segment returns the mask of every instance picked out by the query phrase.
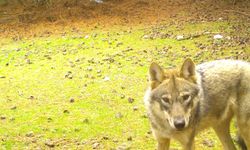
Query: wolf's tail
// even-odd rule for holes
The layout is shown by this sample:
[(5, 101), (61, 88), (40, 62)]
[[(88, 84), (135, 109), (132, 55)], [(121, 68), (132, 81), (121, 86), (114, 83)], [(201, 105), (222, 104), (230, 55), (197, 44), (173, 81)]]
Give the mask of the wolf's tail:
[(238, 132), (237, 138), (237, 142), (239, 146), (241, 149), (242, 150), (247, 150), (247, 147), (243, 139)]

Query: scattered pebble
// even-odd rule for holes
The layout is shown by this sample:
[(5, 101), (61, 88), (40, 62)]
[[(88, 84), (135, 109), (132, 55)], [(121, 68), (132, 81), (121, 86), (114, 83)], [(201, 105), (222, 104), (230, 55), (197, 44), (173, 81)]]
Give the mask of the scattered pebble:
[(74, 98), (70, 98), (70, 103), (74, 103), (75, 101), (75, 99)]
[(0, 118), (1, 120), (5, 120), (6, 118), (6, 116), (1, 116)]
[(216, 36), (215, 34), (213, 38), (216, 39), (222, 39), (224, 37), (222, 35), (218, 34), (216, 34)]
[(104, 77), (104, 81), (110, 81), (110, 77), (106, 76)]
[(129, 96), (128, 101), (129, 103), (133, 103), (134, 101), (134, 99), (130, 97)]
[(14, 110), (18, 107), (14, 106), (13, 106), (9, 109)]
[(64, 110), (63, 113), (67, 113), (68, 115), (69, 111), (70, 110)]
[(83, 121), (83, 123), (87, 123), (85, 124), (89, 123), (89, 119), (85, 118)]
[(26, 136), (27, 137), (34, 137), (34, 133), (35, 132), (31, 131), (27, 133)]
[(46, 142), (45, 140), (45, 145), (52, 148), (56, 146), (55, 145), (52, 141), (48, 140)]
[(107, 136), (103, 136), (103, 138), (101, 139), (107, 140), (110, 138)]
[(184, 36), (183, 35), (179, 35), (175, 38), (178, 40), (183, 40), (184, 38)]
[(115, 117), (118, 118), (122, 118), (124, 116), (120, 113), (122, 112), (117, 112), (119, 113), (116, 113)]
[(97, 149), (100, 145), (100, 143), (96, 142), (92, 145), (93, 150), (94, 149)]
[(137, 111), (138, 109), (137, 105), (136, 107), (135, 105), (133, 108), (133, 111)]
[(124, 93), (123, 95), (122, 93), (120, 96), (121, 99), (124, 99), (125, 97)]
[(133, 140), (132, 136), (130, 136), (127, 138), (128, 141), (132, 141)]

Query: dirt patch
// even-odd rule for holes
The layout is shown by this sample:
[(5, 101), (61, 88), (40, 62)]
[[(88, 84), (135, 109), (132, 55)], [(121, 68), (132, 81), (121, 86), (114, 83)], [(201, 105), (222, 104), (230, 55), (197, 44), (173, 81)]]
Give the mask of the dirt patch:
[[(43, 36), (44, 34), (57, 33), (60, 29), (60, 33), (66, 27), (72, 28), (76, 25), (83, 28), (90, 27), (109, 27), (114, 25), (131, 27), (139, 24), (146, 25), (158, 24), (165, 21), (170, 22), (173, 24), (181, 24), (182, 22), (211, 21), (218, 20), (219, 18), (228, 19), (236, 19), (242, 21), (249, 22), (250, 16), (249, 2), (239, 1), (224, 1), (218, 2), (210, 0), (196, 1), (198, 2), (187, 0), (137, 0), (104, 0), (103, 3), (98, 3), (93, 0), (86, 0), (80, 1), (76, 0), (72, 1), (65, 0), (58, 2), (56, 0), (52, 1), (45, 1), (45, 3), (35, 3), (35, 1), (26, 1), (26, 3), (19, 0), (14, 3), (5, 4), (1, 6), (0, 17), (0, 30), (1, 36), (10, 36), (16, 39), (22, 38), (24, 35), (31, 36)], [(55, 25), (57, 29), (55, 30)]]

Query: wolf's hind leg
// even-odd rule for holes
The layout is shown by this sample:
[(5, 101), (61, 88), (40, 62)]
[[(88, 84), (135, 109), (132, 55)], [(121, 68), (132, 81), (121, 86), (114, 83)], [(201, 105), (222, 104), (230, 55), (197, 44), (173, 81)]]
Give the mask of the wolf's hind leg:
[(243, 114), (238, 118), (237, 119), (238, 127), (240, 135), (244, 141), (245, 144), (248, 150), (250, 150), (250, 128), (249, 130), (250, 126), (250, 112), (247, 116), (246, 113), (244, 116)]
[(166, 138), (159, 138), (158, 136), (157, 141), (158, 143), (157, 150), (169, 150), (170, 144), (170, 139)]
[(249, 131), (250, 125), (250, 117), (247, 121), (246, 119), (243, 124), (242, 122), (244, 121), (240, 121), (238, 119), (238, 126), (240, 135), (244, 141), (245, 144), (248, 150), (250, 150), (250, 129)]
[(223, 146), (223, 149), (226, 150), (236, 150), (236, 148), (234, 144), (230, 135), (230, 122), (233, 115), (234, 114), (228, 114), (227, 118), (225, 118), (225, 120), (219, 123), (215, 126), (213, 128), (217, 135)]
[(239, 97), (239, 104), (237, 114), (237, 122), (238, 128), (240, 135), (244, 141), (245, 145), (246, 146), (248, 150), (250, 150), (250, 117), (250, 91), (249, 93), (250, 89), (247, 89), (247, 90), (241, 93)]

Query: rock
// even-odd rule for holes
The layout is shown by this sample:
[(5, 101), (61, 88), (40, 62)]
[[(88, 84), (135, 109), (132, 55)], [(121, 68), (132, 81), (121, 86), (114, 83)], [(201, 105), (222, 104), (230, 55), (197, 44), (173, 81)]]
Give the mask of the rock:
[(104, 81), (110, 81), (110, 77), (106, 76), (104, 77)]
[(53, 119), (49, 117), (47, 118), (48, 122), (51, 122), (52, 120)]
[(69, 114), (69, 110), (64, 110), (63, 113), (65, 113)]
[(87, 66), (87, 71), (92, 71), (93, 69), (93, 68), (89, 66), (88, 68)]
[(118, 42), (116, 45), (116, 47), (120, 47), (118, 46), (123, 45), (123, 43), (122, 42)]
[(70, 103), (74, 103), (75, 101), (74, 97), (73, 99), (72, 97), (70, 100)]
[(178, 40), (183, 40), (184, 38), (184, 36), (183, 35), (179, 35), (175, 38)]
[(18, 107), (14, 106), (13, 106), (9, 109), (14, 110)]
[(132, 136), (130, 136), (126, 139), (129, 141), (132, 141), (132, 139), (133, 141)]
[(88, 39), (89, 37), (89, 35), (87, 35), (83, 38)]
[(87, 124), (88, 122), (89, 124), (89, 119), (85, 118), (83, 121), (83, 123)]
[(96, 142), (94, 143), (93, 143), (92, 147), (93, 149), (97, 149), (100, 145), (100, 143)]
[(145, 35), (144, 34), (143, 39), (150, 39), (150, 36), (149, 35)]
[(123, 99), (125, 98), (125, 95), (123, 94), (121, 94), (120, 98)]
[(55, 145), (52, 141), (48, 140), (46, 142), (45, 140), (45, 145), (51, 148), (55, 147)]
[(5, 76), (0, 76), (1, 79), (2, 77), (2, 79), (7, 77)]
[(31, 131), (27, 133), (26, 136), (27, 137), (34, 137), (34, 135), (33, 131)]
[(107, 136), (103, 136), (102, 140), (103, 139), (104, 140), (108, 140), (110, 138)]
[(6, 116), (1, 116), (0, 118), (1, 120), (5, 120), (6, 118)]
[(133, 103), (134, 101), (134, 99), (130, 97), (129, 96), (128, 101), (129, 103)]
[(30, 59), (26, 59), (26, 62), (27, 64), (31, 64), (31, 60)]
[(119, 113), (116, 113), (115, 117), (118, 118), (122, 118), (124, 116), (120, 113), (122, 112), (117, 112)]
[(117, 150), (127, 150), (131, 149), (129, 145), (125, 143), (122, 144), (115, 149)]
[(218, 34), (216, 34), (216, 36), (215, 34), (213, 38), (216, 39), (222, 39), (224, 37), (222, 35)]
[(137, 111), (138, 109), (137, 105), (136, 107), (135, 105), (133, 108), (133, 111)]

